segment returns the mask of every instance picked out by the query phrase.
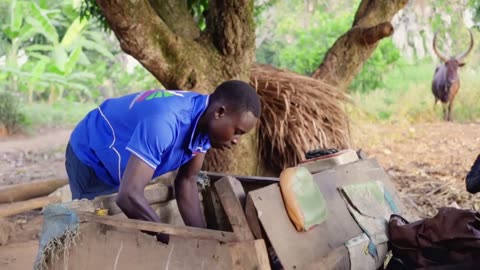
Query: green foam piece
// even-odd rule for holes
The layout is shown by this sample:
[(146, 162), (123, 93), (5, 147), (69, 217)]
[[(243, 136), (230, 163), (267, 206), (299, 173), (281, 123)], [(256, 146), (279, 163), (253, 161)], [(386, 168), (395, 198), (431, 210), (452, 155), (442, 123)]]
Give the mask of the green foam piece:
[(296, 182), (295, 180), (292, 187), (295, 194), (304, 217), (305, 229), (307, 230), (316, 225), (320, 224), (326, 220), (328, 211), (326, 201), (323, 195), (314, 181), (311, 173), (306, 168), (302, 167), (298, 167), (296, 174)]

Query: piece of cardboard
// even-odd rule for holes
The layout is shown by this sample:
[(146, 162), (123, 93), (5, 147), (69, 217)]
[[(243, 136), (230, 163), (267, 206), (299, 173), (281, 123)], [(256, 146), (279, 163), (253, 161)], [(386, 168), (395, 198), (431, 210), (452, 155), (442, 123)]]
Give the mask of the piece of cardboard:
[(306, 232), (297, 232), (288, 217), (278, 185), (274, 184), (264, 188), (250, 192), (254, 204), (261, 224), (280, 261), (285, 269), (300, 269), (313, 263), (319, 259), (326, 256), (330, 251), (343, 245), (349, 240), (361, 234), (362, 231), (349, 212), (345, 203), (337, 188), (350, 184), (363, 183), (371, 181), (381, 181), (386, 190), (391, 194), (393, 200), (402, 214), (404, 208), (387, 174), (376, 160), (359, 160), (355, 162), (322, 171), (314, 175), (314, 179), (325, 198), (329, 212), (327, 220), (323, 223)]

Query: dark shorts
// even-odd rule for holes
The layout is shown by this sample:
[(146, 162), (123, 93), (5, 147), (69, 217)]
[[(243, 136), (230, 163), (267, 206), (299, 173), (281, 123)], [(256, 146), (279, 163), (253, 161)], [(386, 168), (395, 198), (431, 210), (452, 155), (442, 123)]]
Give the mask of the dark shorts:
[(115, 193), (118, 191), (118, 187), (114, 187), (105, 183), (99, 179), (92, 168), (84, 164), (78, 159), (76, 155), (73, 151), (69, 142), (66, 149), (66, 159), (65, 163), (66, 169), (68, 175), (70, 188), (72, 193), (72, 199), (92, 199), (97, 196)]

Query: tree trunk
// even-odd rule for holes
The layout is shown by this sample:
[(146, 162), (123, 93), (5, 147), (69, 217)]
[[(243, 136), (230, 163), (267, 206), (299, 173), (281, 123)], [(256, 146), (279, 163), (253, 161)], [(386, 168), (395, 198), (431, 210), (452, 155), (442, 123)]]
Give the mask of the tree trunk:
[[(213, 92), (216, 86), (225, 80), (238, 79), (248, 82), (255, 51), (255, 32), (253, 16), (253, 0), (210, 0), (206, 16), (207, 26), (205, 30), (201, 32), (189, 12), (185, 1), (173, 0), (142, 0), (138, 1), (128, 0), (123, 1), (115, 0), (96, 0), (110, 27), (115, 34), (120, 43), (122, 50), (135, 58), (161, 82), (168, 89), (193, 90), (204, 94)], [(256, 131), (244, 136), (240, 145), (233, 151), (223, 151), (213, 150), (209, 152), (203, 169), (227, 173), (252, 175), (257, 174)], [(234, 158), (248, 156), (255, 158), (253, 162), (245, 158), (239, 159)]]
[[(184, 1), (176, 0), (95, 0), (120, 43), (122, 50), (135, 58), (148, 70), (168, 89), (177, 89), (192, 90), (204, 93), (211, 93), (217, 85), (228, 79), (238, 79), (249, 81), (250, 69), (253, 63), (255, 50), (255, 33), (253, 13), (253, 0), (210, 0), (206, 15), (207, 27), (204, 31), (199, 31)], [(352, 28), (339, 39), (328, 52), (323, 62), (312, 78), (323, 80), (335, 86), (344, 87), (348, 85), (374, 50), (379, 40), (394, 33), (390, 21), (393, 15), (405, 5), (408, 0), (363, 0), (359, 7)], [(234, 151), (221, 151), (213, 150), (209, 152), (203, 169), (240, 175), (255, 175), (265, 174), (264, 166), (269, 160), (260, 161), (257, 149), (259, 134), (255, 131), (245, 136)], [(295, 119), (284, 119), (288, 122)], [(295, 132), (306, 132), (300, 129)], [(323, 86), (318, 89), (328, 89)], [(319, 125), (325, 124), (320, 121)]]
[(368, 59), (374, 51), (380, 40), (393, 34), (393, 26), (390, 22), (395, 14), (407, 4), (408, 0), (392, 0), (388, 1), (382, 0), (363, 0), (358, 9), (351, 29), (339, 38), (329, 50), (325, 56), (323, 61), (311, 77), (317, 79), (321, 79), (331, 84), (345, 89), (352, 81), (361, 69), (363, 65)]

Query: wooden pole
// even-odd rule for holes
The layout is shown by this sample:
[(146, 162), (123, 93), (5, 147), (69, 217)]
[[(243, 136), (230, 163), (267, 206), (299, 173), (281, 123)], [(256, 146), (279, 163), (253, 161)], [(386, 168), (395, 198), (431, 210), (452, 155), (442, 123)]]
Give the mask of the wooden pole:
[(241, 184), (237, 179), (228, 176), (221, 179), (215, 183), (215, 187), (233, 230), (234, 233), (239, 241), (252, 240), (254, 239), (252, 232), (248, 224), (243, 208), (245, 204), (245, 193), (243, 188)]
[(34, 198), (48, 195), (56, 190), (61, 187), (68, 184), (68, 179), (49, 179), (47, 180), (38, 180), (26, 183), (5, 186), (0, 188), (0, 203), (8, 203), (22, 201)]
[(54, 196), (46, 196), (23, 201), (0, 205), (0, 217), (5, 217), (14, 215), (18, 214), (35, 209), (42, 208), (48, 204), (61, 202), (61, 198)]

